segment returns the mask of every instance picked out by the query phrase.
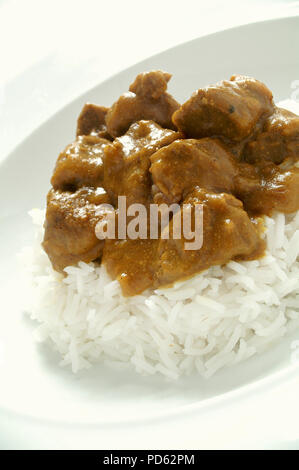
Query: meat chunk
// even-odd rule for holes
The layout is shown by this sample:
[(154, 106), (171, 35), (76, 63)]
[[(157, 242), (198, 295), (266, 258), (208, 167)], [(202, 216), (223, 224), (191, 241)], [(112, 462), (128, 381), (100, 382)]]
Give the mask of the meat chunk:
[(299, 167), (294, 166), (287, 170), (283, 169), (272, 163), (269, 162), (264, 165), (259, 166), (255, 166), (247, 164), (240, 165), (239, 169), (239, 173), (235, 180), (235, 185), (234, 194), (243, 201), (245, 209), (250, 213), (254, 215), (266, 214), (270, 216), (273, 211), (280, 211), (286, 213), (291, 213), (299, 210)]
[(139, 74), (131, 85), (129, 91), (121, 96), (112, 106), (107, 114), (106, 120), (108, 133), (114, 137), (121, 136), (127, 131), (131, 124), (140, 120), (153, 120), (164, 128), (175, 129), (171, 119), (174, 112), (178, 109), (179, 105), (173, 97), (166, 92), (167, 84), (171, 77), (171, 74), (160, 71), (152, 71)]
[(94, 105), (96, 104), (87, 103), (84, 106), (78, 118), (76, 136), (89, 135), (95, 135), (99, 137), (105, 138), (109, 140), (113, 140), (107, 131), (106, 120), (106, 116), (109, 110), (110, 109), (103, 106)]
[(150, 158), (152, 164), (150, 169), (154, 183), (164, 196), (166, 202), (172, 203), (181, 201), (185, 194), (189, 192), (197, 185), (206, 189), (218, 192), (231, 192), (233, 188), (233, 181), (238, 169), (233, 157), (217, 139), (204, 138), (199, 140), (193, 139), (178, 140), (154, 153)]
[[(191, 205), (193, 212), (196, 205), (201, 204), (203, 209), (203, 220), (202, 227), (203, 243), (201, 248), (197, 250), (186, 250), (185, 242), (190, 242), (183, 236), (179, 239), (170, 238), (159, 241), (158, 253), (157, 284), (170, 284), (179, 279), (186, 278), (211, 266), (224, 264), (232, 259), (251, 259), (264, 252), (264, 242), (260, 239), (256, 227), (251, 221), (244, 209), (242, 203), (232, 195), (207, 192), (197, 187), (184, 200), (184, 205)], [(171, 220), (169, 233), (173, 232), (173, 219)], [(193, 225), (193, 231), (197, 228)]]
[(122, 292), (125, 296), (130, 296), (139, 294), (155, 285), (156, 281), (155, 271), (157, 263), (157, 254), (158, 240), (147, 239), (143, 240), (140, 239), (134, 240), (128, 238), (123, 240), (106, 240), (105, 243), (102, 260), (106, 267), (108, 273), (113, 279), (117, 279), (121, 286)]
[[(263, 254), (265, 245), (258, 235), (257, 226), (253, 224), (245, 211), (241, 202), (231, 195), (211, 193), (196, 187), (184, 200), (185, 206), (181, 206), (181, 212), (175, 216), (181, 217), (181, 225), (182, 233), (179, 239), (174, 239), (174, 218), (170, 221), (168, 229), (171, 236), (167, 239), (158, 239), (134, 240), (130, 239), (120, 240), (106, 240), (102, 259), (111, 277), (119, 281), (124, 295), (129, 296), (138, 294), (149, 288), (156, 288), (162, 285), (169, 285), (178, 280), (184, 279), (213, 265), (223, 264), (232, 259), (252, 259)], [(186, 226), (183, 230), (183, 211), (186, 206), (192, 207), (190, 228), (194, 231), (199, 228), (203, 233), (203, 244), (197, 249), (187, 250), (184, 243), (191, 243), (185, 237)], [(199, 204), (203, 206), (203, 224), (199, 227), (195, 227), (194, 207)]]
[(232, 141), (237, 142), (247, 137), (252, 133), (262, 124), (263, 120), (273, 112), (274, 107), (272, 94), (268, 88), (261, 82), (252, 78), (237, 75), (231, 77), (230, 81), (223, 81), (213, 86), (209, 86), (205, 88), (197, 90), (186, 103), (183, 104), (175, 113), (173, 117), (174, 124), (188, 137), (197, 138), (215, 136), (221, 136)]
[(104, 150), (110, 143), (108, 140), (91, 135), (89, 136), (78, 136), (74, 143), (68, 145), (64, 151), (58, 157), (51, 181), (54, 189), (68, 189), (73, 190), (85, 186), (90, 186), (94, 187), (101, 186), (104, 177), (103, 160)]
[(149, 199), (151, 191), (151, 179), (149, 171), (150, 163), (149, 157), (158, 149), (172, 142), (181, 135), (171, 130), (161, 128), (159, 125), (151, 121), (140, 121), (131, 125), (131, 126), (125, 135), (116, 139), (111, 145), (105, 148), (104, 167), (104, 185), (115, 204), (117, 203), (117, 197), (121, 195), (127, 197), (127, 205), (134, 203), (141, 203), (146, 204)]
[(268, 161), (279, 164), (288, 159), (294, 162), (299, 160), (299, 117), (291, 112), (277, 107), (275, 111), (265, 122), (262, 131), (258, 134), (254, 140), (249, 142), (245, 147), (243, 154), (244, 161), (254, 164), (263, 161)]
[(48, 194), (43, 247), (49, 257), (54, 269), (58, 271), (62, 271), (67, 266), (76, 264), (79, 260), (87, 263), (101, 257), (104, 243), (103, 241), (98, 239), (95, 234), (95, 229), (97, 222), (101, 219), (101, 215), (97, 213), (100, 205), (109, 203), (109, 199), (107, 194), (103, 188), (82, 188), (73, 193), (51, 189)]

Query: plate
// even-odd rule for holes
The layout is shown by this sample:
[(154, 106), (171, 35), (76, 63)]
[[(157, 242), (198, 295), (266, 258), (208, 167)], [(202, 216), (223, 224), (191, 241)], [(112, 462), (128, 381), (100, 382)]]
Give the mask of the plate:
[[(239, 443), (271, 446), (275, 442), (282, 442), (278, 427), (268, 426), (269, 434), (259, 436), (260, 430), (249, 429), (245, 417), (254, 405), (257, 410), (261, 403), (261, 398), (292, 381), (297, 388), (298, 364), (291, 361), (294, 343), (299, 336), (296, 332), (286, 337), (269, 351), (232, 368), (227, 368), (208, 380), (193, 376), (170, 382), (160, 377), (139, 377), (133, 372), (128, 374), (101, 365), (73, 376), (68, 368), (63, 369), (58, 366), (59, 358), (48, 346), (35, 344), (32, 335), (34, 325), (23, 312), (24, 280), (19, 272), (16, 255), (23, 247), (32, 243), (33, 233), (28, 212), (32, 207), (44, 207), (51, 173), (59, 151), (74, 138), (76, 119), (84, 103), (88, 101), (108, 106), (126, 89), (138, 72), (153, 69), (162, 69), (174, 74), (168, 90), (182, 103), (195, 89), (231, 76), (235, 73), (253, 76), (265, 82), (274, 93), (275, 101), (291, 98), (299, 71), (299, 56), (293, 48), (299, 41), (299, 16), (243, 26), (197, 39), (169, 50), (146, 60), (114, 76), (83, 95), (62, 109), (33, 133), (0, 164), (0, 277), (1, 314), (0, 319), (0, 444), (5, 448), (13, 445), (22, 448), (48, 447), (53, 448), (75, 447), (90, 448), (157, 448), (231, 447)], [(290, 427), (292, 441), (299, 436), (299, 425)], [(234, 419), (239, 427), (221, 434)], [(272, 404), (266, 399), (267, 407)]]

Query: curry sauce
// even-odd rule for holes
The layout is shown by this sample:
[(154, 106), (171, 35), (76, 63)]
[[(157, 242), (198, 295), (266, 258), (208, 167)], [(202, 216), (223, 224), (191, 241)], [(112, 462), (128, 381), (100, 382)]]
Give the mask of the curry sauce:
[[(291, 213), (299, 210), (299, 116), (275, 106), (271, 92), (264, 84), (253, 78), (235, 75), (231, 79), (197, 90), (182, 106), (166, 91), (170, 74), (160, 71), (140, 73), (129, 88), (109, 109), (95, 104), (86, 104), (79, 116), (76, 139), (59, 155), (51, 181), (52, 187), (48, 195), (43, 246), (56, 270), (60, 271), (81, 261), (104, 263), (109, 274), (120, 282), (124, 295), (136, 295), (149, 288), (157, 288), (191, 276), (213, 265), (222, 265), (231, 260), (255, 259), (263, 255), (265, 248), (262, 233), (262, 216), (277, 211)], [(133, 239), (126, 237), (101, 240), (96, 236), (96, 226), (103, 218), (102, 204), (109, 204), (118, 224), (120, 214), (119, 199), (125, 195), (127, 205), (139, 204), (148, 209), (153, 204), (179, 207), (175, 217), (183, 219), (185, 205), (190, 209), (191, 217), (195, 218), (196, 207), (201, 205), (203, 220), (203, 243), (199, 249), (189, 250), (185, 248), (186, 237), (183, 231), (178, 239), (174, 237), (174, 217), (168, 221), (169, 238), (164, 238), (160, 229), (156, 238), (150, 238), (150, 219), (147, 211), (146, 237)]]

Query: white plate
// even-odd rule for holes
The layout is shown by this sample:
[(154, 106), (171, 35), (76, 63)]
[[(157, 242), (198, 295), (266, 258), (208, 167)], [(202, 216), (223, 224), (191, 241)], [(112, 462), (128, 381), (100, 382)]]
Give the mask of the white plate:
[[(179, 101), (185, 100), (195, 89), (237, 73), (251, 75), (265, 82), (274, 93), (276, 101), (291, 98), (291, 83), (299, 77), (299, 56), (295, 46), (299, 43), (299, 16), (249, 25), (218, 33), (184, 44), (137, 64), (106, 81), (68, 105), (39, 128), (16, 149), (0, 166), (0, 273), (1, 277), (0, 290), (1, 305), (0, 330), (0, 446), (5, 447), (35, 448), (42, 447), (122, 448), (199, 447), (270, 446), (287, 439), (269, 422), (262, 435), (255, 425), (249, 430), (246, 413), (253, 424), (251, 406), (258, 410), (257, 393), (261, 397), (273, 392), (275, 386), (282, 386), (295, 378), (299, 367), (291, 363), (291, 344), (297, 334), (289, 336), (266, 353), (233, 368), (224, 370), (208, 381), (196, 377), (184, 378), (175, 383), (156, 377), (145, 378), (112, 370), (101, 366), (74, 376), (69, 370), (58, 368), (58, 357), (49, 347), (36, 345), (32, 338), (33, 324), (24, 316), (22, 306), (22, 279), (17, 274), (16, 252), (32, 242), (32, 228), (27, 212), (33, 207), (43, 207), (51, 173), (59, 151), (73, 139), (77, 114), (86, 100), (108, 106), (126, 89), (138, 72), (151, 69), (164, 69), (174, 74), (169, 89)], [(287, 440), (299, 437), (299, 424), (290, 428), (292, 433)], [(265, 403), (273, 410), (276, 404)]]

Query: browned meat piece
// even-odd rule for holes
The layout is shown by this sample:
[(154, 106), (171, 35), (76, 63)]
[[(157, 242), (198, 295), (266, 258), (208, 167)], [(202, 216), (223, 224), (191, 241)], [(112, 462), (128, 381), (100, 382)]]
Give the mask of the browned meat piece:
[(249, 142), (246, 146), (243, 153), (243, 158), (246, 162), (254, 164), (263, 161), (270, 161), (276, 164), (280, 164), (287, 159), (295, 161), (299, 160), (299, 117), (291, 112), (280, 108), (276, 108), (275, 112), (266, 120), (262, 130), (253, 141)]
[(57, 160), (56, 165), (51, 181), (54, 189), (73, 190), (83, 186), (89, 186), (96, 187), (102, 185), (104, 173), (102, 158), (104, 154), (104, 148), (111, 143), (108, 140), (94, 136), (79, 136), (74, 143), (70, 144), (59, 156)]
[[(263, 253), (264, 249), (264, 242), (260, 239), (256, 228), (245, 211), (241, 202), (233, 196), (228, 194), (217, 194), (205, 191), (197, 187), (184, 199), (184, 204), (191, 204), (193, 208), (198, 204), (202, 204), (203, 210), (203, 244), (199, 250), (185, 250), (185, 243), (191, 241), (184, 238), (178, 239), (168, 238), (159, 242), (158, 255), (158, 266), (156, 272), (157, 284), (170, 284), (179, 279), (187, 278), (211, 266), (224, 264), (233, 259), (251, 259)], [(173, 219), (170, 224), (170, 234), (172, 233)]]
[(169, 203), (178, 202), (197, 185), (206, 189), (218, 192), (231, 192), (233, 188), (233, 181), (238, 169), (233, 157), (217, 139), (206, 138), (198, 140), (192, 139), (178, 140), (167, 146), (159, 150), (150, 157), (152, 164), (150, 170), (152, 174), (154, 184), (162, 193), (165, 197), (165, 201)]
[[(162, 285), (169, 285), (178, 280), (184, 279), (213, 265), (223, 264), (232, 259), (251, 259), (262, 255), (265, 245), (258, 235), (257, 226), (253, 224), (244, 210), (241, 202), (232, 195), (209, 193), (197, 187), (184, 199), (184, 204), (189, 205), (193, 208), (197, 204), (203, 204), (203, 244), (201, 248), (196, 250), (186, 250), (184, 243), (191, 243), (182, 234), (182, 239), (172, 239), (174, 218), (171, 220), (169, 229), (170, 239), (124, 240), (106, 240), (103, 255), (103, 260), (111, 277), (119, 281), (124, 295), (129, 296), (138, 294), (149, 288), (156, 288)], [(194, 213), (191, 218), (194, 221)], [(191, 229), (194, 230), (194, 222)], [(183, 209), (181, 209), (181, 218)]]
[(114, 137), (122, 135), (127, 131), (131, 124), (140, 120), (153, 120), (164, 128), (175, 129), (171, 119), (173, 113), (178, 109), (179, 105), (173, 97), (166, 92), (167, 84), (171, 77), (170, 74), (160, 71), (152, 71), (139, 74), (130, 87), (130, 91), (120, 96), (110, 109), (106, 118), (107, 129), (110, 135)]
[(95, 105), (95, 104), (88, 103), (84, 105), (84, 106), (78, 118), (76, 136), (87, 135), (94, 135), (111, 140), (111, 136), (108, 134), (105, 120), (109, 108), (102, 106)]
[(244, 163), (239, 166), (239, 174), (235, 180), (235, 185), (234, 194), (243, 201), (245, 209), (250, 213), (254, 215), (266, 214), (270, 216), (273, 211), (281, 211), (285, 213), (291, 213), (299, 210), (299, 169), (294, 166), (287, 171), (274, 164), (269, 162), (261, 166), (255, 166)]
[(160, 148), (172, 142), (181, 135), (171, 130), (163, 129), (157, 124), (151, 121), (140, 121), (131, 125), (131, 126), (125, 135), (116, 139), (111, 145), (105, 148), (104, 167), (104, 185), (115, 205), (119, 195), (127, 196), (127, 205), (134, 203), (147, 203), (149, 199), (151, 191), (151, 178), (149, 173), (150, 161), (149, 156)]
[(249, 136), (262, 123), (264, 118), (270, 115), (274, 109), (272, 93), (264, 84), (252, 78), (237, 75), (231, 77), (230, 81), (224, 81), (220, 82), (214, 86), (209, 86), (195, 92), (188, 101), (181, 106), (179, 110), (174, 113), (173, 120), (174, 124), (188, 137), (197, 138), (215, 136), (221, 136), (230, 140), (237, 142)]
[(112, 278), (118, 280), (125, 296), (130, 296), (142, 293), (145, 290), (154, 286), (156, 282), (155, 271), (157, 264), (157, 254), (158, 240), (145, 239), (145, 240), (138, 239), (134, 240), (128, 238), (124, 240), (106, 240), (105, 243), (102, 260), (106, 267), (107, 271)]
[(101, 188), (92, 189), (90, 188), (82, 188), (74, 193), (51, 190), (48, 194), (47, 203), (47, 207), (43, 247), (50, 259), (54, 269), (61, 272), (66, 266), (73, 265), (79, 261), (83, 261), (87, 263), (101, 257), (104, 243), (95, 236), (95, 227), (101, 216), (96, 214), (96, 210), (99, 208), (100, 204), (109, 203), (109, 199), (107, 193)]

